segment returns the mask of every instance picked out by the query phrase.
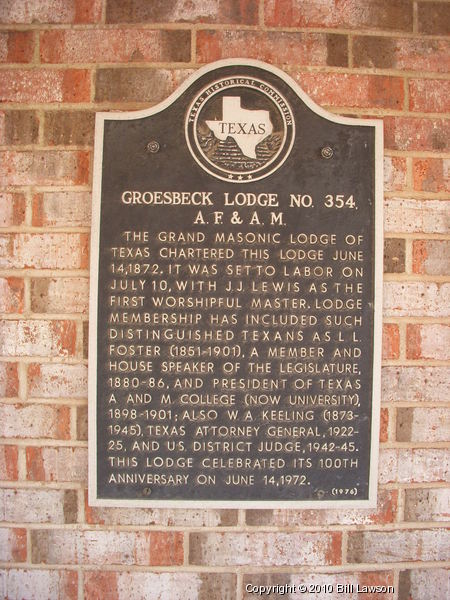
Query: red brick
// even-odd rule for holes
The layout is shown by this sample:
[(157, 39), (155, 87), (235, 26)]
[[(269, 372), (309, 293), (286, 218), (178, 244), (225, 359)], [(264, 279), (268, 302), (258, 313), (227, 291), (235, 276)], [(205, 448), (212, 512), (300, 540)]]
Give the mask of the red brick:
[(440, 35), (450, 35), (450, 7), (448, 3), (444, 2), (418, 2), (418, 30), (420, 33)]
[(5, 598), (13, 599), (40, 598), (47, 600), (77, 600), (78, 596), (78, 572), (67, 570), (63, 571), (36, 569), (29, 570), (11, 569), (1, 569), (0, 574), (1, 588)]
[(447, 275), (450, 271), (450, 241), (426, 240), (418, 240), (413, 242), (413, 273), (431, 275)]
[(25, 268), (48, 269), (85, 269), (88, 265), (88, 234), (49, 233), (37, 234), (24, 234), (0, 234), (0, 268)]
[(331, 35), (315, 33), (277, 32), (232, 31), (218, 30), (212, 31), (204, 30), (197, 33), (197, 55), (199, 63), (206, 63), (225, 58), (245, 57), (258, 59), (271, 63), (279, 63), (301, 65), (319, 65), (348, 66), (347, 43), (347, 36)]
[(303, 90), (317, 103), (324, 106), (335, 106), (357, 108), (385, 108), (398, 109), (402, 108), (404, 93), (402, 79), (396, 77), (360, 74), (334, 73), (320, 73), (298, 72), (291, 74)]
[(27, 558), (27, 551), (26, 530), (17, 528), (13, 529), (7, 528), (0, 528), (0, 561), (25, 562)]
[(387, 442), (388, 440), (389, 417), (389, 410), (385, 408), (382, 408), (380, 412), (380, 428), (379, 441), (382, 442)]
[(397, 233), (436, 233), (445, 234), (450, 233), (450, 222), (448, 218), (450, 207), (450, 201), (440, 200), (422, 200), (398, 198), (393, 198), (385, 200), (384, 223), (384, 229), (386, 233), (394, 232)]
[(134, 23), (142, 23), (146, 22), (157, 23), (174, 23), (178, 22), (201, 23), (230, 23), (242, 25), (256, 25), (258, 21), (258, 3), (253, 0), (221, 0), (188, 2), (184, 0), (154, 0), (150, 2), (146, 0), (108, 0), (106, 12), (106, 23), (119, 23), (123, 22)]
[(119, 29), (97, 29), (95, 30), (55, 30), (42, 33), (40, 41), (40, 54), (42, 63), (74, 63), (141, 62), (190, 62), (190, 32), (181, 30)]
[(450, 558), (450, 531), (437, 529), (433, 530), (417, 530), (383, 531), (351, 532), (349, 534), (347, 559), (349, 563), (376, 563), (406, 561), (442, 561)]
[(78, 185), (88, 182), (88, 172), (86, 172), (86, 161), (89, 161), (89, 153), (82, 151), (44, 151), (8, 151), (0, 152), (0, 168), (3, 172), (3, 179), (4, 185)]
[(447, 426), (448, 412), (445, 408), (422, 408), (418, 407), (412, 408), (397, 408), (397, 423), (396, 440), (402, 442), (450, 442), (450, 431)]
[(0, 480), (5, 480), (14, 481), (18, 479), (18, 449), (16, 446), (8, 445), (0, 445)]
[(333, 525), (354, 525), (383, 524), (395, 522), (398, 500), (396, 491), (390, 490), (379, 490), (378, 505), (376, 509), (354, 509), (344, 512), (340, 509), (315, 510), (311, 509), (295, 510), (297, 509), (251, 510), (246, 510), (246, 523), (250, 526), (266, 526), (284, 528), (303, 526), (311, 527)]
[(62, 439), (70, 439), (70, 409), (67, 407), (32, 404), (28, 405), (18, 404), (0, 404), (0, 410), (1, 418), (0, 429), (2, 437)]
[(34, 34), (30, 31), (0, 31), (0, 63), (28, 63), (32, 61), (34, 52)]
[(69, 111), (53, 110), (45, 113), (44, 120), (44, 143), (51, 146), (64, 145), (92, 146), (94, 137), (94, 128), (95, 114), (89, 111)]
[(433, 489), (428, 488), (422, 489), (405, 489), (405, 521), (448, 521), (450, 518), (450, 512), (448, 498), (448, 489), (443, 488)]
[(400, 335), (398, 326), (395, 324), (384, 324), (383, 327), (382, 352), (383, 358), (385, 360), (391, 359), (395, 359), (399, 358), (400, 352)]
[(26, 207), (24, 194), (18, 193), (0, 193), (0, 227), (6, 227), (19, 225), (23, 224), (25, 217), (25, 207)]
[(90, 102), (90, 72), (86, 70), (70, 69), (66, 70), (56, 69), (9, 69), (2, 71), (2, 86), (0, 90), (0, 102), (45, 103), (76, 102)]
[(39, 23), (92, 23), (99, 22), (101, 18), (102, 0), (28, 0), (25, 2), (18, 2), (15, 0), (3, 0), (0, 6), (0, 22), (5, 23), (22, 23), (26, 24)]
[(341, 534), (337, 532), (307, 533), (309, 532), (293, 533), (256, 532), (252, 533), (210, 533), (191, 533), (190, 538), (190, 564), (197, 565), (220, 566), (236, 566), (240, 565), (263, 566), (327, 565), (341, 564)]
[(80, 482), (87, 484), (87, 449), (78, 447), (74, 448), (62, 447), (27, 447), (26, 453), (27, 479), (35, 481)]
[(443, 192), (450, 191), (450, 159), (428, 158), (422, 159), (413, 159), (413, 166), (414, 188), (419, 191), (438, 192)]
[(443, 284), (420, 282), (396, 282), (390, 281), (383, 284), (383, 314), (388, 317), (413, 316), (445, 317), (450, 315), (450, 283), (441, 283)]
[(87, 278), (37, 278), (31, 280), (31, 311), (38, 313), (87, 313), (89, 300), (89, 282)]
[(28, 380), (29, 396), (32, 398), (83, 398), (87, 397), (87, 366), (79, 364), (73, 364), (44, 363), (42, 364), (30, 364), (28, 368)]
[(409, 82), (409, 107), (411, 111), (446, 113), (450, 111), (450, 81), (438, 79), (411, 79)]
[(402, 38), (367, 36), (356, 36), (353, 42), (353, 56), (354, 66), (359, 67), (410, 70), (424, 72), (428, 71), (447, 73), (450, 67), (450, 43), (446, 40), (431, 40), (416, 38)]
[(71, 227), (86, 226), (90, 225), (91, 213), (91, 192), (87, 191), (57, 191), (53, 192), (47, 191), (33, 196), (33, 207), (32, 222), (33, 226), (56, 227), (60, 226)]
[(0, 312), (7, 313), (22, 313), (24, 306), (24, 281), (20, 278), (10, 277), (4, 278), (0, 277)]
[(334, 27), (356, 29), (380, 29), (406, 31), (412, 31), (413, 19), (412, 4), (407, 0), (348, 0), (344, 2), (323, 2), (323, 0), (265, 0), (265, 21), (268, 26), (307, 27)]
[(77, 512), (76, 499), (77, 495), (75, 490), (29, 489), (8, 489), (2, 488), (0, 491), (0, 516), (2, 521), (13, 523), (38, 523), (69, 524), (76, 523), (77, 519)]
[(0, 337), (3, 341), (0, 347), (0, 356), (46, 356), (53, 357), (72, 356), (75, 352), (76, 330), (76, 323), (72, 321), (18, 320), (2, 320), (0, 324)]
[(143, 600), (143, 590), (145, 590), (145, 600), (203, 600), (234, 600), (236, 591), (236, 575), (231, 573), (164, 572), (158, 573), (148, 572), (104, 571), (94, 571), (84, 570), (84, 591), (86, 600)]
[(392, 191), (403, 190), (406, 186), (406, 159), (399, 157), (395, 157), (385, 156), (384, 159), (383, 169), (384, 175), (384, 189), (387, 191)]
[(17, 363), (5, 362), (0, 362), (0, 396), (5, 397), (14, 397), (18, 395), (19, 390), (18, 367)]
[[(183, 552), (183, 534), (178, 532), (157, 532), (99, 531), (46, 530), (32, 532), (32, 559), (34, 563), (63, 564), (83, 564), (156, 565), (171, 565), (182, 564)], [(162, 555), (157, 555), (162, 549)]]
[(445, 367), (399, 367), (383, 367), (382, 372), (382, 402), (446, 402), (450, 394), (450, 371)]
[(421, 151), (444, 151), (450, 149), (450, 120), (442, 119), (431, 119), (407, 117), (384, 117), (385, 148), (406, 151), (414, 150)]
[(420, 359), (450, 360), (450, 326), (438, 324), (407, 324), (407, 358), (415, 360)]
[(449, 476), (449, 458), (447, 449), (400, 449), (381, 449), (380, 454), (379, 477), (379, 483), (383, 484), (390, 483), (423, 483), (442, 482), (446, 481)]

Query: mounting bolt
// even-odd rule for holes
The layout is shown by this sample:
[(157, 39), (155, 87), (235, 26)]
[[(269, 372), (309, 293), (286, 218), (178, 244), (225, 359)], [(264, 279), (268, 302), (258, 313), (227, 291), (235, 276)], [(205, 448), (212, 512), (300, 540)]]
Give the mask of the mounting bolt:
[(149, 142), (148, 142), (146, 146), (146, 151), (149, 153), (157, 153), (160, 149), (160, 145), (158, 141), (153, 140)]
[(145, 496), (150, 496), (152, 492), (150, 488), (149, 487), (145, 487), (144, 489), (143, 487), (142, 494)]
[(321, 154), (322, 158), (327, 159), (328, 159), (332, 158), (334, 153), (332, 148), (330, 146), (326, 146), (321, 149)]

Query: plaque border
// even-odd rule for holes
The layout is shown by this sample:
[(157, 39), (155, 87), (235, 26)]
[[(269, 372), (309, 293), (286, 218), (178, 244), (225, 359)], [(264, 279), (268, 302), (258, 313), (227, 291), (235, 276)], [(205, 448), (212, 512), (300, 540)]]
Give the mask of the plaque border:
[[(232, 508), (266, 509), (270, 508), (325, 509), (344, 507), (348, 509), (373, 508), (377, 507), (381, 379), (383, 253), (383, 121), (379, 119), (364, 119), (345, 117), (329, 112), (314, 102), (287, 73), (267, 63), (255, 59), (238, 58), (221, 60), (208, 64), (194, 72), (166, 99), (154, 106), (142, 110), (118, 112), (97, 112), (95, 123), (92, 199), (92, 214), (90, 254), (89, 346), (88, 379), (88, 480), (89, 487), (88, 502), (91, 506), (113, 507), (170, 508), (201, 508), (205, 509)], [(228, 66), (256, 67), (269, 72), (282, 79), (314, 113), (334, 123), (353, 126), (374, 127), (375, 143), (374, 239), (375, 243), (374, 262), (374, 338), (372, 373), (371, 442), (370, 451), (369, 494), (366, 500), (343, 499), (337, 500), (198, 500), (192, 499), (174, 500), (145, 498), (141, 499), (111, 499), (99, 498), (97, 492), (97, 335), (100, 222), (104, 132), (104, 121), (133, 120), (148, 117), (164, 110), (176, 101), (194, 82), (207, 73)]]

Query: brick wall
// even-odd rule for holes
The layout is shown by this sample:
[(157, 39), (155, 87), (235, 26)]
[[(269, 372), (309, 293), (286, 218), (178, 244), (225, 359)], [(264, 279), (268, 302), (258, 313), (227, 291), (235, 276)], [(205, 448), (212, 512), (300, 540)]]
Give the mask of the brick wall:
[[(447, 494), (449, 429), (444, 420), (450, 398), (450, 297), (449, 126), (450, 4), (443, 0), (26, 0), (0, 0), (0, 388), (0, 597), (11, 599), (150, 599), (247, 599), (246, 584), (333, 584), (333, 594), (290, 595), (294, 598), (357, 598), (356, 593), (337, 593), (337, 584), (394, 585), (395, 593), (367, 594), (362, 597), (398, 600), (445, 599), (448, 593), (449, 538), (445, 528), (450, 513)], [(315, 101), (334, 113), (385, 120), (385, 257), (381, 451), (378, 507), (374, 510), (160, 510), (91, 508), (86, 499), (87, 451), (87, 393), (88, 253), (92, 168), (93, 116), (96, 110), (129, 110), (147, 107), (167, 97), (194, 69), (211, 60), (239, 56), (257, 58), (278, 66), (291, 75)]]

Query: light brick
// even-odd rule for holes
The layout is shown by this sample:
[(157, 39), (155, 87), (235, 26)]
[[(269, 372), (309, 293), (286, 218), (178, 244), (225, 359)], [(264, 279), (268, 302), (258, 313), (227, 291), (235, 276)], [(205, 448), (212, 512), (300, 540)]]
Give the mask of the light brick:
[[(29, 63), (33, 58), (35, 41), (33, 32), (29, 31), (0, 31), (0, 63)], [(0, 6), (0, 15), (2, 10)]]
[(28, 368), (28, 374), (29, 396), (32, 398), (87, 398), (87, 365), (75, 364), (42, 363), (44, 364), (30, 364)]
[(24, 224), (25, 216), (25, 199), (22, 193), (0, 193), (0, 227), (7, 227)]
[(450, 119), (403, 117), (384, 117), (384, 139), (386, 148), (404, 151), (436, 151), (443, 152), (450, 148)]
[(382, 398), (383, 402), (446, 402), (450, 396), (450, 369), (443, 367), (383, 367), (382, 372)]
[(399, 358), (400, 352), (400, 334), (399, 330), (398, 325), (394, 324), (383, 324), (382, 351), (382, 356), (384, 360), (393, 359)]
[(418, 2), (418, 30), (420, 33), (440, 35), (450, 35), (450, 7), (448, 3), (444, 2)]
[(119, 29), (97, 29), (95, 30), (55, 30), (42, 33), (40, 41), (40, 56), (43, 63), (75, 63), (140, 62), (190, 62), (190, 32), (181, 30)]
[(450, 595), (450, 582), (449, 571), (446, 569), (414, 569), (410, 570), (400, 571), (399, 578), (399, 600), (421, 600), (425, 598), (432, 598), (438, 600), (447, 600)]
[(14, 277), (0, 277), (0, 312), (7, 313), (22, 313), (24, 306), (24, 283), (23, 279)]
[(204, 30), (197, 33), (197, 55), (199, 63), (206, 63), (225, 58), (235, 58), (243, 56), (278, 64), (348, 66), (347, 36), (334, 34), (312, 33), (280, 32), (275, 31), (261, 32), (248, 31)]
[(316, 510), (310, 509), (294, 510), (296, 509), (252, 510), (246, 510), (246, 524), (252, 526), (288, 527), (305, 526), (348, 525), (382, 524), (395, 522), (397, 508), (397, 491), (379, 490), (378, 505), (376, 509), (353, 509), (349, 511), (343, 511), (339, 509)]
[(449, 458), (447, 450), (435, 449), (381, 449), (380, 454), (379, 477), (379, 483), (383, 484), (396, 482), (401, 483), (429, 483), (446, 481), (449, 476)]
[(0, 346), (0, 356), (46, 356), (53, 357), (72, 356), (75, 352), (76, 330), (76, 323), (72, 321), (14, 320), (0, 321), (0, 338), (2, 342)]
[(440, 192), (450, 191), (450, 159), (429, 158), (413, 159), (413, 167), (414, 189), (419, 191)]
[(448, 410), (443, 408), (399, 408), (397, 411), (397, 425), (396, 440), (403, 442), (409, 441), (416, 442), (443, 442), (450, 441), (450, 428), (448, 422)]
[(121, 0), (111, 0), (107, 2), (106, 23), (132, 23), (136, 22), (167, 23), (183, 22), (196, 23), (233, 23), (247, 25), (256, 25), (258, 21), (258, 4), (253, 0), (241, 0), (237, 2), (233, 0), (216, 0), (198, 1), (194, 3), (181, 0), (173, 0), (169, 2), (165, 0), (154, 0), (150, 3), (146, 0), (129, 0), (125, 2)]
[(154, 104), (165, 99), (181, 84), (184, 79), (190, 75), (191, 71), (187, 70), (148, 69), (144, 68), (98, 68), (96, 74), (95, 101), (100, 102), (143, 102)]
[(339, 564), (341, 560), (341, 533), (274, 533), (270, 532), (260, 533), (212, 533), (194, 533), (190, 535), (190, 563), (196, 565), (223, 566), (233, 566), (242, 565), (263, 566), (326, 565)]
[(405, 199), (400, 198), (385, 199), (384, 224), (385, 233), (433, 233), (446, 234), (450, 232), (450, 201)]
[(87, 191), (57, 191), (53, 192), (44, 192), (33, 197), (33, 209), (32, 224), (35, 226), (56, 227), (61, 226), (69, 227), (86, 226), (90, 225), (91, 213), (91, 192)]
[(63, 145), (92, 146), (94, 137), (94, 113), (86, 111), (49, 111), (45, 113), (44, 122), (44, 143), (52, 146)]
[(399, 157), (395, 157), (385, 156), (383, 163), (384, 187), (385, 191), (393, 191), (402, 190), (407, 186), (406, 175), (406, 159)]
[(450, 494), (449, 490), (444, 488), (432, 489), (426, 489), (409, 489), (405, 490), (405, 506), (404, 510), (405, 516), (405, 521), (450, 521)]
[(450, 360), (450, 326), (438, 324), (425, 324), (421, 325), (411, 324), (407, 326), (407, 358), (414, 360), (420, 359), (441, 360)]
[(434, 530), (421, 530), (383, 531), (349, 532), (347, 559), (349, 563), (375, 563), (409, 561), (441, 561), (450, 559), (450, 531), (436, 529)]
[(86, 278), (36, 278), (31, 280), (31, 310), (36, 313), (87, 313), (89, 301), (89, 280)]
[(411, 79), (409, 82), (409, 107), (411, 111), (430, 112), (440, 112), (444, 113), (450, 111), (450, 81), (438, 79)]
[(26, 450), (27, 479), (37, 481), (76, 482), (81, 482), (87, 484), (87, 471), (88, 465), (87, 452), (87, 448), (49, 447), (28, 447)]
[(0, 516), (2, 521), (14, 523), (42, 523), (63, 524), (76, 523), (77, 517), (77, 495), (75, 490), (14, 489), (6, 489), (2, 488), (0, 491)]
[(64, 571), (35, 569), (31, 570), (9, 569), (2, 569), (0, 572), (0, 594), (9, 600), (27, 600), (31, 599), (60, 600), (77, 600), (78, 594), (78, 573), (75, 571)]
[(0, 396), (5, 397), (14, 397), (18, 395), (19, 387), (18, 371), (18, 367), (17, 363), (5, 362), (0, 362)]
[(29, 70), (19, 69), (2, 70), (2, 86), (0, 90), (0, 102), (40, 103), (51, 103), (70, 102), (74, 103), (90, 101), (90, 71), (81, 69), (35, 69)]
[(446, 284), (442, 284), (419, 282), (385, 282), (383, 286), (383, 314), (388, 317), (398, 316), (418, 316), (441, 317), (450, 316), (450, 283)]
[(151, 565), (155, 566), (170, 565), (180, 565), (183, 561), (183, 534), (176, 532), (138, 532), (51, 530), (36, 531), (32, 531), (32, 562), (37, 563), (60, 564), (83, 564)]
[(303, 27), (335, 27), (357, 29), (372, 29), (408, 31), (412, 31), (413, 17), (411, 3), (406, 0), (348, 0), (344, 3), (328, 2), (321, 0), (265, 0), (265, 21), (267, 25), (274, 26)]
[(0, 445), (0, 480), (14, 481), (18, 479), (18, 450), (17, 446), (7, 445)]
[(0, 527), (0, 561), (11, 562), (25, 562), (27, 558), (27, 551), (26, 530), (15, 528), (16, 529)]
[(48, 269), (85, 269), (88, 265), (88, 234), (53, 233), (31, 234), (24, 234), (0, 234), (0, 268), (25, 268)]
[(448, 275), (450, 272), (450, 241), (425, 240), (413, 241), (413, 272), (418, 274), (435, 275)]
[(430, 40), (423, 38), (401, 38), (369, 36), (356, 36), (353, 42), (353, 48), (354, 66), (359, 67), (366, 67), (373, 68), (411, 70), (423, 72), (448, 72), (450, 65), (450, 46), (448, 40)]
[(29, 185), (79, 185), (87, 183), (89, 174), (89, 152), (69, 150), (61, 151), (48, 151), (44, 150), (35, 152), (25, 151), (8, 151), (0, 152), (0, 168), (3, 174), (4, 185), (12, 186)]
[(25, 24), (40, 23), (91, 23), (98, 22), (101, 17), (102, 0), (28, 0), (25, 2), (18, 2), (15, 0), (3, 0), (0, 6), (0, 22), (5, 23), (21, 23)]
[(403, 103), (403, 82), (400, 78), (385, 76), (339, 73), (321, 73), (295, 72), (291, 74), (305, 92), (317, 103), (324, 106), (358, 108), (383, 108), (400, 109)]
[(13, 438), (36, 438), (59, 439), (69, 439), (70, 435), (70, 413), (68, 407), (31, 404), (29, 405), (13, 404), (0, 404), (0, 437)]
[(209, 573), (181, 572), (161, 573), (114, 571), (86, 571), (84, 573), (84, 588), (85, 598), (91, 600), (142, 600), (142, 594), (145, 589), (145, 600), (160, 600), (166, 598), (172, 600), (236, 600), (236, 575), (229, 573)]

